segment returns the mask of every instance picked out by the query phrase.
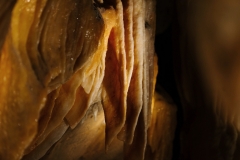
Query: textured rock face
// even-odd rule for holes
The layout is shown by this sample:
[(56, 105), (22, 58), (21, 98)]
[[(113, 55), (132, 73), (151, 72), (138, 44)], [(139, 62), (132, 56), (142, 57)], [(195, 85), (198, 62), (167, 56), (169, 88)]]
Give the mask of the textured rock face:
[[(0, 6), (7, 11), (6, 23), (0, 24), (6, 31), (5, 35), (0, 35), (2, 45), (0, 57), (0, 83), (2, 87), (0, 91), (0, 159), (75, 159), (117, 159), (145, 159), (149, 157), (165, 159), (171, 157), (170, 149), (175, 123), (175, 106), (162, 98), (155, 100), (159, 106), (153, 107), (155, 82), (157, 71), (157, 63), (154, 59), (155, 13), (155, 0), (108, 0), (104, 1), (78, 0), (18, 0), (15, 5), (15, 1), (9, 1), (9, 4)], [(159, 110), (165, 110), (160, 113), (151, 113)], [(164, 125), (173, 125), (165, 130)], [(158, 155), (158, 153), (169, 151), (165, 154)], [(165, 136), (167, 141), (162, 142)]]
[(202, 1), (195, 0), (191, 1), (186, 1), (178, 2), (178, 17), (180, 29), (179, 36), (179, 49), (177, 53), (179, 60), (176, 64), (178, 86), (180, 91), (184, 112), (184, 124), (182, 142), (182, 159), (196, 160), (209, 159), (239, 159), (239, 140), (238, 136), (239, 130), (239, 57), (239, 21), (238, 17), (240, 8), (240, 2), (233, 0), (229, 1), (225, 0), (216, 1), (212, 0), (208, 1)]
[[(170, 160), (172, 155), (172, 144), (176, 122), (176, 107), (172, 101), (164, 92), (154, 94), (155, 81), (157, 72), (156, 57), (154, 59), (155, 11), (156, 2), (152, 0), (54, 0), (0, 0), (0, 87), (0, 159), (135, 159), (155, 159)], [(236, 0), (190, 0), (162, 1), (157, 2), (162, 7), (157, 10), (160, 15), (158, 21), (161, 26), (157, 29), (158, 33), (162, 33), (165, 28), (173, 22), (177, 24), (173, 34), (175, 56), (174, 63), (177, 82), (182, 104), (184, 121), (181, 130), (181, 154), (180, 159), (187, 160), (240, 159), (239, 120), (239, 50), (240, 34), (239, 23), (240, 2)]]

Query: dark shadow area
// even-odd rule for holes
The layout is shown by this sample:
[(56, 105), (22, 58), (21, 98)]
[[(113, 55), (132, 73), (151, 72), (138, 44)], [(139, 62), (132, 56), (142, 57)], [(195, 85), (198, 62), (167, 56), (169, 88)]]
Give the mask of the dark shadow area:
[(173, 59), (173, 38), (172, 25), (170, 25), (165, 31), (160, 34), (156, 35), (155, 44), (155, 50), (158, 56), (158, 72), (156, 89), (157, 91), (161, 89), (161, 87), (170, 95), (174, 102), (177, 106), (178, 111), (177, 112), (177, 123), (173, 145), (172, 160), (176, 160), (180, 159), (180, 134), (183, 120), (182, 107), (180, 102), (180, 98), (178, 93), (174, 74)]

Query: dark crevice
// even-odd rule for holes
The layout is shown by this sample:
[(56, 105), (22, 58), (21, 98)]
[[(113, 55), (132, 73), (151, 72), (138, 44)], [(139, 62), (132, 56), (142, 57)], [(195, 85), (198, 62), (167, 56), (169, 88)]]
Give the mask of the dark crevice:
[(182, 108), (176, 84), (175, 77), (173, 61), (173, 51), (174, 53), (173, 46), (173, 31), (172, 29), (173, 25), (170, 25), (163, 33), (156, 35), (155, 44), (155, 49), (158, 56), (158, 74), (157, 79), (156, 90), (160, 91), (162, 87), (170, 96), (173, 100), (177, 107), (177, 124), (175, 132), (175, 135), (173, 143), (172, 160), (176, 160), (180, 159), (180, 149), (181, 151), (180, 144), (180, 136), (183, 119)]

